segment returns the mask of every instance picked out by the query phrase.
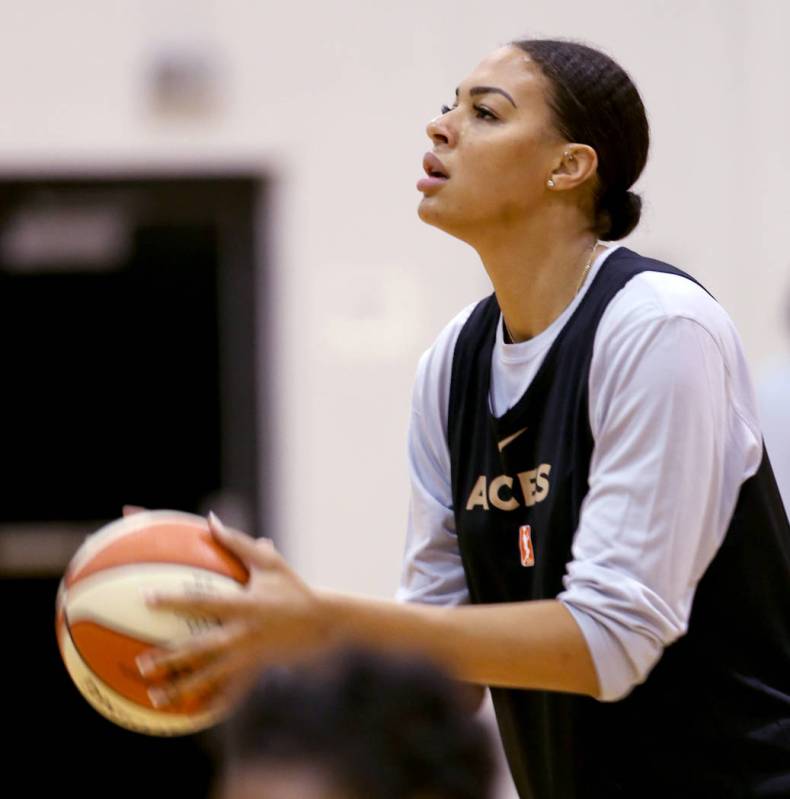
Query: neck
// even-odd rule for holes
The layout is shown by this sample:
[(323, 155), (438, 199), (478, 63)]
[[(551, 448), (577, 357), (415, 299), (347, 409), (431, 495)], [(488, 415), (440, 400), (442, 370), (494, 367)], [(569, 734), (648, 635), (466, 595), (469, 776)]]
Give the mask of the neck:
[(543, 224), (528, 227), (505, 235), (498, 234), (474, 245), (492, 282), (509, 333), (514, 342), (527, 340), (542, 332), (561, 314), (577, 293), (586, 266), (601, 251), (596, 247), (597, 237), (588, 230), (579, 229), (574, 235), (569, 235), (567, 226), (546, 224), (545, 219)]

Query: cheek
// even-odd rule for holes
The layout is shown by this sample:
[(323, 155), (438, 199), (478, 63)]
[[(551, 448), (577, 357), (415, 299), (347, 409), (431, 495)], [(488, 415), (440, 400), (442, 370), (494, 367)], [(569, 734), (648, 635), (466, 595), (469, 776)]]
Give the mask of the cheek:
[(444, 190), (422, 201), (418, 213), (423, 221), (447, 230), (462, 229), (465, 225), (518, 220), (533, 211), (544, 195), (547, 157), (539, 142), (530, 138), (509, 136), (499, 139), (489, 136), (483, 141), (473, 141), (469, 138), (463, 139), (459, 151), (458, 168)]
[(479, 153), (471, 161), (474, 165), (470, 176), (474, 181), (479, 200), (487, 197), (488, 203), (529, 206), (537, 197), (541, 196), (545, 188), (545, 170), (537, 148), (529, 144), (521, 142), (511, 146), (487, 150)]

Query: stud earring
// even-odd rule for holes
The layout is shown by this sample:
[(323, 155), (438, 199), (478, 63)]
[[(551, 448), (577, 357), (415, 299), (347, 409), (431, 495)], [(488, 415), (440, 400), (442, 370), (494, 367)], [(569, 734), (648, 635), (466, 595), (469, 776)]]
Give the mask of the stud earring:
[(546, 184), (548, 188), (554, 188), (555, 186), (556, 185), (554, 180), (550, 178), (551, 179), (548, 179)]

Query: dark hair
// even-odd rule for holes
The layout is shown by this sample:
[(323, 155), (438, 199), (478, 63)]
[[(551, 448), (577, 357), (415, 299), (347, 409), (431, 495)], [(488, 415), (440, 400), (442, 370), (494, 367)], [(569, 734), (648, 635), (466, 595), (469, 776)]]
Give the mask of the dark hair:
[(318, 664), (269, 672), (229, 725), (231, 762), (293, 766), (311, 765), (326, 773), (344, 796), (402, 799), (429, 795), (438, 799), (487, 799), (491, 794), (495, 765), (489, 732), (463, 698), (460, 686), (429, 662), (412, 657), (350, 649)]
[(628, 75), (616, 62), (602, 52), (585, 45), (569, 41), (535, 39), (510, 42), (526, 52), (541, 69), (551, 86), (551, 93), (548, 99), (558, 131), (570, 141), (589, 145), (597, 152), (599, 185), (596, 201), (596, 230), (603, 240), (618, 240), (629, 234), (639, 222), (642, 204), (641, 197), (629, 190), (641, 173), (646, 163), (649, 146), (649, 127), (644, 107), (638, 91)]

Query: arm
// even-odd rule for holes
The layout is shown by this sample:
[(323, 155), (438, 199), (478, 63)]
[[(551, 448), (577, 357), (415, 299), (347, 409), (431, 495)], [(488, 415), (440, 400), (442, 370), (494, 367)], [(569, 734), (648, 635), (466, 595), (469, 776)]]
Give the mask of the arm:
[(452, 356), (458, 332), (468, 314), (464, 313), (440, 335), (434, 345), (420, 359), (414, 383), (408, 434), (408, 468), (411, 488), (407, 529), (401, 581), (397, 594), (398, 600), (436, 605), (454, 605), (469, 604), (469, 594), (456, 534), (452, 495), (450, 455), (447, 443), (446, 424)]
[(295, 575), (267, 539), (255, 540), (237, 531), (225, 530), (215, 516), (210, 523), (216, 538), (249, 565), (252, 577), (247, 589), (237, 597), (154, 597), (149, 600), (154, 607), (221, 619), (222, 626), (154, 659), (150, 658), (140, 664), (143, 675), (152, 679), (177, 670), (191, 675), (158, 685), (152, 698), (160, 705), (179, 695), (208, 693), (218, 685), (246, 684), (250, 670), (308, 657), (336, 645), (349, 643), (411, 651), (434, 659), (459, 679), (482, 684), (597, 694), (595, 671), (584, 638), (570, 613), (557, 601), (452, 607), (437, 607), (339, 595), (310, 589)]
[(669, 306), (681, 310), (673, 316), (650, 296), (641, 304), (613, 301), (599, 328), (590, 379), (590, 421), (596, 442), (586, 497), (563, 592), (559, 597), (574, 615), (584, 633), (598, 669), (602, 699), (617, 700), (646, 678), (665, 648), (686, 632), (696, 587), (724, 539), (742, 482), (760, 465), (761, 444), (751, 407), (749, 382), (737, 337), (725, 313), (706, 295), (683, 278), (662, 275), (635, 279), (652, 281)]
[(572, 615), (561, 602), (555, 600), (452, 607), (439, 607), (420, 604), (398, 605), (389, 602), (325, 594), (320, 601), (328, 626), (345, 639), (373, 646), (415, 651), (433, 658), (459, 679), (483, 685), (549, 690), (594, 695), (598, 693), (597, 676), (585, 639)]

